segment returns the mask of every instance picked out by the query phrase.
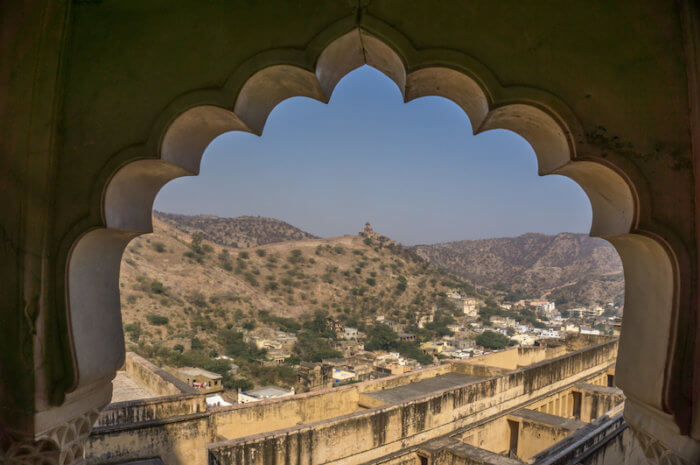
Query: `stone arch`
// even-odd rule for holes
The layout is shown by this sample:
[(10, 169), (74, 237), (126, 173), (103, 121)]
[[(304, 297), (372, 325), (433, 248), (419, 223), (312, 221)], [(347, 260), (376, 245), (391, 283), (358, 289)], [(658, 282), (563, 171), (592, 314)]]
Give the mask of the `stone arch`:
[[(215, 137), (227, 131), (246, 131), (261, 135), (269, 113), (278, 103), (293, 96), (306, 96), (326, 103), (339, 79), (364, 63), (374, 67), (395, 81), (406, 101), (429, 95), (444, 96), (459, 105), (470, 118), (475, 133), (498, 128), (512, 130), (525, 138), (536, 152), (540, 175), (559, 174), (575, 180), (589, 196), (593, 211), (591, 234), (609, 240), (619, 251), (625, 267), (627, 331), (620, 348), (619, 385), (625, 389), (641, 379), (650, 381), (639, 400), (670, 413), (674, 409), (665, 402), (672, 376), (658, 377), (658, 365), (645, 368), (646, 353), (661, 354), (660, 364), (672, 358), (675, 342), (668, 336), (675, 333), (678, 293), (678, 260), (664, 239), (640, 227), (640, 218), (651, 218), (651, 212), (647, 211), (645, 184), (632, 168), (607, 161), (586, 143), (581, 125), (568, 107), (551, 94), (535, 89), (502, 86), (489, 70), (472, 58), (450, 50), (417, 50), (395, 30), (370, 20), (362, 28), (335, 26), (322, 34), (303, 52), (296, 50), (269, 51), (254, 57), (239, 68), (220, 89), (196, 91), (181, 96), (165, 109), (153, 126), (148, 142), (115, 155), (118, 166), (109, 165), (95, 184), (104, 226), (81, 235), (71, 246), (67, 267), (67, 318), (75, 372), (71, 389), (81, 388), (108, 378), (124, 361), (118, 282), (120, 261), (124, 247), (135, 236), (151, 231), (151, 205), (162, 185), (177, 177), (197, 174), (204, 150)], [(645, 334), (645, 351), (636, 350), (629, 341), (632, 334)], [(646, 314), (655, 314), (656, 326), (636, 327)]]

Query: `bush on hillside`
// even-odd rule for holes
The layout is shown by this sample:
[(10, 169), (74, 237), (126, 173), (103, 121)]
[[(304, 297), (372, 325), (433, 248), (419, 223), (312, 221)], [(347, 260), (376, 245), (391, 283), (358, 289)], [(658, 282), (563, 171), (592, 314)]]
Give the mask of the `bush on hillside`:
[(494, 350), (498, 350), (503, 349), (510, 345), (514, 345), (515, 343), (505, 336), (501, 334), (491, 331), (487, 330), (480, 334), (476, 339), (476, 344), (483, 347)]
[(149, 323), (153, 325), (160, 326), (168, 324), (169, 320), (168, 317), (160, 315), (154, 314), (149, 314), (146, 318)]

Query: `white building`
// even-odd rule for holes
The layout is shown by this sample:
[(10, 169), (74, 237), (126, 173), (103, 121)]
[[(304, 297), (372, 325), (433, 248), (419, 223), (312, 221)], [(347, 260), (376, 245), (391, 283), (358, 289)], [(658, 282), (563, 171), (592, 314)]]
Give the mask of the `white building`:
[(538, 338), (532, 335), (526, 334), (518, 334), (514, 336), (512, 336), (509, 338), (515, 341), (519, 344), (525, 346), (532, 346), (538, 339)]
[(239, 390), (238, 395), (238, 403), (247, 403), (260, 401), (268, 399), (292, 396), (295, 394), (294, 389), (289, 390), (275, 386), (266, 386), (254, 390), (243, 392)]
[(206, 397), (205, 399), (208, 407), (231, 406), (232, 404), (224, 400), (219, 394), (214, 394), (216, 395), (211, 395)]
[(463, 300), (463, 313), (468, 316), (473, 317), (478, 316), (478, 306), (480, 305), (480, 301), (477, 299), (471, 298), (467, 298)]
[(351, 381), (356, 379), (356, 374), (353, 372), (345, 370), (338, 368), (334, 368), (332, 375), (334, 384), (338, 384)]
[(347, 339), (357, 339), (358, 337), (358, 333), (359, 333), (357, 328), (348, 327), (344, 327), (344, 338)]

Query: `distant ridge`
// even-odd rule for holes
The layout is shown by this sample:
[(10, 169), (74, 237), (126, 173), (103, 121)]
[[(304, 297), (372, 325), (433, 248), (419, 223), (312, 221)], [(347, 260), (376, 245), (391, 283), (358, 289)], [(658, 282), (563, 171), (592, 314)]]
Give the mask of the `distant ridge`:
[(478, 285), (494, 289), (512, 297), (537, 297), (546, 296), (561, 303), (588, 305), (609, 302), (622, 303), (624, 288), (621, 260), (612, 245), (601, 239), (593, 238), (585, 234), (563, 233), (552, 235), (529, 233), (516, 237), (458, 241), (439, 244), (413, 246), (412, 250), (434, 265), (465, 278)]
[(225, 246), (235, 248), (246, 248), (273, 243), (315, 238), (315, 236), (280, 220), (262, 217), (244, 216), (232, 218), (224, 218), (211, 215), (186, 215), (154, 211), (155, 218), (185, 233), (190, 234), (200, 231), (206, 240)]

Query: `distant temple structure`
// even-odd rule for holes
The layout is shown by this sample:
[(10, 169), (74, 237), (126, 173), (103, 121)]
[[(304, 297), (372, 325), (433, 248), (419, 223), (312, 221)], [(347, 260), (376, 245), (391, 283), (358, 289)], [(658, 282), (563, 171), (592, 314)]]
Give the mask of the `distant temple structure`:
[(370, 224), (370, 222), (366, 222), (363, 231), (359, 233), (360, 236), (369, 237), (375, 235), (375, 233), (372, 228)]

